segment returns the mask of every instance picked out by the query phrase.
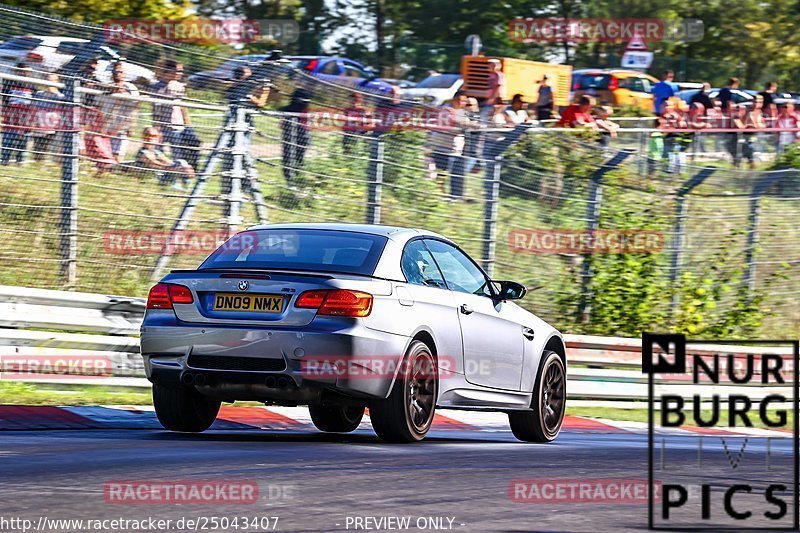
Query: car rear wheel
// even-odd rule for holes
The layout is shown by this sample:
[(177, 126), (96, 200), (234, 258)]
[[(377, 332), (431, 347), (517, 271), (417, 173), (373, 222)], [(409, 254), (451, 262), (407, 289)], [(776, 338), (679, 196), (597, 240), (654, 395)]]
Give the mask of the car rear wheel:
[(512, 432), (517, 439), (528, 442), (548, 443), (554, 440), (560, 431), (562, 425), (566, 404), (566, 370), (563, 360), (557, 353), (550, 351), (545, 351), (542, 356), (542, 360), (534, 389), (530, 411), (509, 412), (509, 420)]
[(220, 401), (211, 399), (188, 387), (171, 388), (153, 383), (153, 400), (157, 418), (165, 429), (181, 432), (201, 432), (209, 428), (215, 420), (221, 405)]
[(352, 432), (359, 426), (365, 411), (365, 407), (349, 406), (334, 406), (310, 405), (309, 410), (312, 421), (315, 427), (321, 431), (325, 432), (342, 433)]
[(422, 342), (414, 340), (408, 351), (388, 398), (374, 401), (370, 404), (370, 418), (375, 432), (381, 439), (391, 442), (413, 442), (422, 440), (429, 430), (434, 417), (438, 388), (438, 380), (436, 362), (429, 348)]

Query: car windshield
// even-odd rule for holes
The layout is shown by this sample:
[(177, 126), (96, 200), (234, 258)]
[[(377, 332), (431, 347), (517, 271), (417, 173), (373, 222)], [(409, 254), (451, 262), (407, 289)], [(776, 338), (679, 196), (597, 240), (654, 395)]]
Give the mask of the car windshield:
[(315, 271), (369, 275), (373, 273), (387, 240), (382, 236), (348, 231), (303, 229), (270, 229), (246, 231), (238, 234), (224, 244), (203, 262), (198, 269), (225, 268), (245, 268)]
[(416, 88), (429, 89), (438, 89), (451, 87), (460, 77), (458, 74), (441, 74), (428, 77), (417, 85)]
[(592, 89), (598, 89), (603, 90), (608, 88), (611, 77), (609, 74), (584, 74), (581, 75), (576, 88), (581, 90)]
[(5, 50), (20, 50), (24, 51), (33, 50), (42, 43), (41, 39), (29, 37), (17, 37), (0, 44), (0, 49)]

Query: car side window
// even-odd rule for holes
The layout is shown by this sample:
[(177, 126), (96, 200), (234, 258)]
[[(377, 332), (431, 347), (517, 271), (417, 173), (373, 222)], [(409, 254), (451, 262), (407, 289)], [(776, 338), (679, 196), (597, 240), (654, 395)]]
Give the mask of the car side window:
[(446, 289), (446, 284), (430, 252), (425, 246), (421, 240), (416, 240), (408, 243), (403, 252), (401, 262), (401, 267), (408, 283)]
[(359, 66), (353, 63), (349, 62), (343, 62), (344, 72), (347, 77), (360, 78), (367, 78), (368, 74)]
[(330, 60), (320, 69), (320, 73), (328, 75), (340, 75), (341, 71), (337, 61), (335, 60)]
[(442, 241), (425, 239), (425, 243), (442, 272), (447, 286), (452, 290), (460, 292), (485, 296), (491, 296), (487, 278), (477, 265), (459, 249)]

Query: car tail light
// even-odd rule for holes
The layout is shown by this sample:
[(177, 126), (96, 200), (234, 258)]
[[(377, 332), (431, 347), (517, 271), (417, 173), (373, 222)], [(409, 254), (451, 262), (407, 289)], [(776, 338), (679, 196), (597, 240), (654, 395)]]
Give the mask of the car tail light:
[(373, 296), (364, 292), (340, 289), (330, 290), (313, 290), (302, 293), (295, 303), (295, 307), (317, 309), (317, 315), (323, 315), (353, 317), (365, 317), (369, 315), (372, 308)]
[(317, 59), (312, 59), (305, 65), (305, 69), (309, 72), (313, 72), (316, 68), (319, 62)]
[(26, 60), (27, 62), (31, 62), (38, 63), (43, 62), (44, 59), (42, 55), (37, 53), (31, 52), (29, 52), (26, 56)]
[(619, 89), (619, 79), (615, 76), (611, 76), (610, 79), (608, 87), (611, 91)]
[(573, 84), (573, 90), (577, 90), (576, 91), (580, 89), (580, 84), (581, 83), (577, 82)]
[(193, 303), (193, 297), (189, 288), (182, 285), (165, 283), (159, 283), (152, 287), (149, 293), (146, 308), (149, 309), (172, 309), (174, 304), (188, 304)]

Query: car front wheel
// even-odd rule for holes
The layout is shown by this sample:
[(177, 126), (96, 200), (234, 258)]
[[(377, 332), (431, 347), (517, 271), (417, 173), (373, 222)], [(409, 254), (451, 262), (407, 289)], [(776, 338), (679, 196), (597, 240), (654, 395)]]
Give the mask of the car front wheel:
[(548, 443), (554, 440), (560, 431), (565, 413), (566, 403), (566, 370), (563, 360), (556, 352), (546, 351), (542, 355), (542, 360), (533, 393), (530, 411), (509, 412), (509, 420), (512, 432), (517, 439), (528, 442)]
[(158, 419), (165, 429), (181, 432), (201, 432), (209, 428), (215, 420), (221, 406), (221, 402), (202, 395), (193, 388), (185, 387), (170, 388), (154, 383), (153, 388), (153, 399), (155, 411)]
[(433, 421), (438, 390), (438, 379), (436, 362), (429, 348), (422, 342), (414, 340), (408, 351), (388, 398), (374, 401), (370, 406), (370, 418), (376, 434), (383, 440), (393, 442), (413, 442), (423, 440)]

